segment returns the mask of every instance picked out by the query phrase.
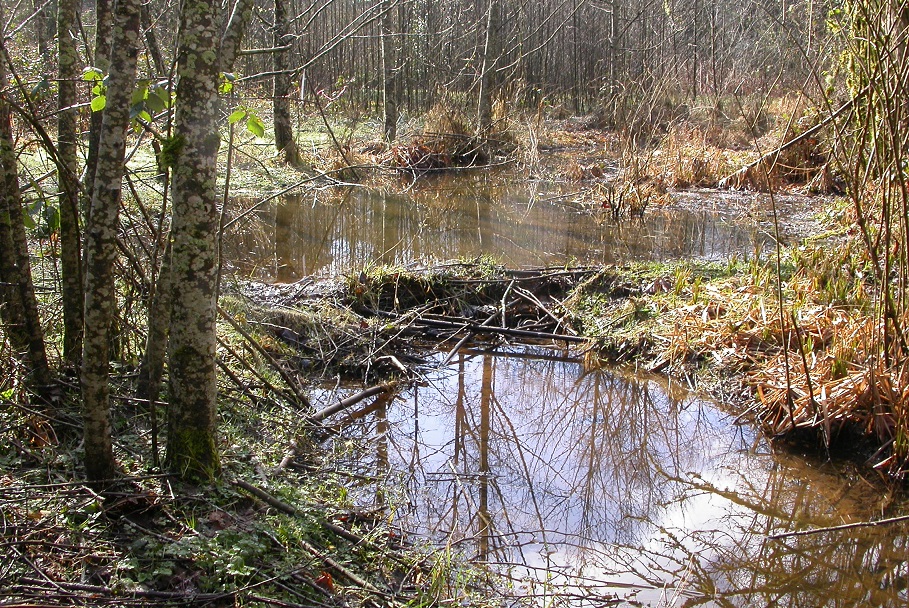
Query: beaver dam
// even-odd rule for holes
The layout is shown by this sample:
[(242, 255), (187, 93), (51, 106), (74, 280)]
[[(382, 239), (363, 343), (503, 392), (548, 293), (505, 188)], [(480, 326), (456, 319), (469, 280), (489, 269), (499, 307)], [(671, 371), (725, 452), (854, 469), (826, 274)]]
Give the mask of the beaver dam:
[[(810, 308), (797, 332), (774, 327), (771, 280), (760, 257), (770, 238), (748, 202), (730, 213), (721, 197), (702, 203), (711, 210), (659, 209), (619, 223), (581, 212), (564, 193), (493, 186), (469, 177), (431, 183), (402, 196), (355, 190), (329, 199), (289, 197), (247, 216), (253, 228), (225, 245), (236, 280), (224, 304), (225, 316), (264, 335), (289, 376), (322, 377), (306, 396), (318, 413), (305, 421), (319, 447), (292, 441), (279, 468), (337, 474), (360, 509), (387, 521), (404, 538), (484, 563), (501, 576), (491, 583), (515, 605), (631, 606), (899, 605), (909, 600), (909, 569), (906, 562), (909, 504), (880, 480), (897, 455), (870, 424), (867, 411), (823, 410), (842, 401), (842, 382), (860, 381), (847, 371), (801, 388), (797, 366), (812, 370), (831, 340), (827, 327), (847, 327), (825, 307)], [(778, 356), (792, 357), (794, 396), (786, 409), (768, 396), (779, 383)], [(859, 446), (864, 458), (840, 458), (846, 445)], [(480, 257), (476, 260), (427, 265), (427, 261)], [(343, 281), (313, 278), (312, 273), (347, 276)], [(811, 352), (794, 347), (814, 335)], [(237, 201), (242, 210), (256, 201)]]

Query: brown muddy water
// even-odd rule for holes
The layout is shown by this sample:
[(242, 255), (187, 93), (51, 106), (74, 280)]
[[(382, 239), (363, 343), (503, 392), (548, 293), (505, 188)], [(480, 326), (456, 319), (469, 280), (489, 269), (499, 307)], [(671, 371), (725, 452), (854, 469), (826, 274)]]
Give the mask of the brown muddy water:
[(906, 606), (907, 600), (909, 529), (905, 524), (774, 537), (904, 513), (879, 486), (832, 464), (776, 452), (748, 426), (736, 424), (734, 417), (668, 380), (625, 370), (589, 370), (570, 353), (539, 347), (506, 347), (493, 352), (464, 351), (446, 367), (440, 354), (422, 386), (403, 392), (393, 400), (378, 400), (348, 422), (329, 463), (366, 480), (352, 484), (351, 495), (365, 507), (384, 506), (391, 522), (439, 546), (488, 563), (512, 581), (509, 605), (548, 606)]
[[(308, 275), (325, 273), (335, 275), (377, 264), (404, 265), (490, 255), (510, 267), (580, 264), (610, 264), (634, 261), (690, 258), (724, 260), (732, 253), (749, 254), (770, 240), (753, 226), (737, 225), (734, 215), (725, 211), (723, 198), (714, 199), (702, 208), (648, 209), (643, 218), (613, 222), (605, 212), (596, 215), (580, 208), (574, 186), (539, 183), (517, 184), (500, 175), (467, 174), (428, 177), (391, 192), (357, 187), (281, 197), (228, 229), (224, 244), (225, 259), (240, 277), (265, 281), (291, 282)], [(235, 215), (256, 205), (256, 199), (234, 199), (231, 212)]]
[[(437, 546), (487, 563), (513, 581), (503, 606), (905, 606), (909, 601), (909, 526), (901, 524), (822, 531), (818, 529), (909, 513), (905, 500), (894, 498), (874, 479), (864, 479), (851, 467), (775, 449), (750, 427), (676, 383), (630, 370), (588, 370), (577, 353), (536, 346), (503, 346), (492, 352), (462, 351), (446, 366), (443, 355), (431, 355), (419, 386), (371, 404), (347, 420), (324, 464), (352, 474), (350, 493), (363, 506), (380, 506), (395, 525)], [(684, 210), (649, 209), (643, 219), (618, 222), (580, 211), (564, 187), (513, 183), (476, 175), (418, 180), (404, 194), (353, 188), (285, 197), (240, 221), (226, 234), (225, 260), (236, 276), (267, 281), (293, 281), (310, 274), (341, 274), (379, 263), (410, 264), (489, 254), (511, 267), (693, 258), (723, 260), (732, 255), (747, 256), (767, 243), (767, 237), (726, 210), (722, 194), (700, 207), (687, 203)], [(314, 389), (317, 406), (344, 396), (344, 391)], [(235, 200), (233, 216), (257, 203), (253, 200)]]

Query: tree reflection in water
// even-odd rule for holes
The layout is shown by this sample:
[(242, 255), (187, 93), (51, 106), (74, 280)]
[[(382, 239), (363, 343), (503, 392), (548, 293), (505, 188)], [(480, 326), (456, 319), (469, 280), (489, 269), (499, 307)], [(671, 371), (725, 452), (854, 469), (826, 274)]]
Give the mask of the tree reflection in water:
[(771, 534), (898, 514), (899, 506), (882, 513), (881, 488), (826, 465), (771, 453), (766, 443), (713, 406), (659, 379), (606, 371), (587, 371), (578, 360), (539, 347), (491, 353), (464, 352), (450, 367), (429, 377), (429, 384), (404, 395), (349, 430), (347, 440), (365, 441), (374, 459), (353, 458), (345, 465), (382, 480), (378, 495), (391, 506), (401, 525), (487, 561), (516, 580), (515, 594), (531, 605), (544, 597), (568, 605), (601, 605), (603, 601), (635, 601), (668, 606), (815, 606), (904, 605), (907, 600), (907, 527), (867, 528), (774, 539)]
[[(372, 264), (410, 264), (489, 254), (510, 267), (533, 265), (560, 265), (571, 262), (609, 264), (640, 260), (658, 260), (684, 258), (726, 259), (731, 253), (751, 252), (767, 239), (753, 228), (737, 226), (705, 203), (700, 211), (652, 209), (642, 221), (607, 222), (564, 202), (560, 184), (514, 182), (505, 177), (480, 175), (440, 176), (419, 181), (404, 192), (385, 192), (364, 188), (330, 189), (280, 197), (230, 227), (223, 240), (224, 259), (242, 276), (267, 281), (287, 282), (316, 273), (340, 274)], [(238, 214), (259, 204), (257, 199), (236, 198), (229, 207), (229, 213)]]

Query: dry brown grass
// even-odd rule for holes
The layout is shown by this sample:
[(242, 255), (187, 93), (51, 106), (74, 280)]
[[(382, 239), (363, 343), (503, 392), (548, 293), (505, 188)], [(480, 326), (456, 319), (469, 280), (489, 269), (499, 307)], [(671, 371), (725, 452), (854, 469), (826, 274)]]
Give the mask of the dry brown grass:
[(888, 362), (882, 353), (880, 320), (859, 306), (830, 303), (821, 280), (813, 269), (803, 268), (784, 285), (787, 301), (782, 327), (770, 271), (757, 275), (746, 273), (725, 280), (703, 284), (682, 274), (662, 280), (657, 291), (667, 291), (653, 329), (653, 338), (660, 352), (650, 368), (689, 375), (698, 364), (743, 375), (756, 400), (751, 411), (759, 425), (772, 437), (815, 435), (828, 447), (842, 437), (862, 436), (881, 448), (873, 462), (876, 469), (901, 479), (909, 468), (909, 362)]

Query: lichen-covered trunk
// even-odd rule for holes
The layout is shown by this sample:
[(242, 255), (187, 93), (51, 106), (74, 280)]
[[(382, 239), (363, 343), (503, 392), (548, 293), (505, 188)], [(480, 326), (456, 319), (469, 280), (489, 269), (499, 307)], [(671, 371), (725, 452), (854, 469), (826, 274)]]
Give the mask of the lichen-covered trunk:
[(393, 142), (396, 137), (396, 129), (399, 116), (400, 82), (399, 76), (402, 46), (401, 42), (402, 34), (395, 32), (394, 19), (395, 9), (398, 5), (398, 0), (385, 0), (382, 7), (381, 26), (381, 49), (383, 92), (384, 134), (386, 141)]
[(166, 462), (171, 471), (186, 479), (211, 479), (220, 472), (217, 438), (216, 336), (215, 332), (218, 210), (216, 202), (217, 155), (220, 143), (217, 120), (219, 66), (217, 25), (219, 4), (214, 0), (187, 0), (183, 7), (178, 69), (177, 106), (174, 135), (180, 149), (173, 171), (173, 206), (171, 275), (173, 299), (168, 357), (170, 394)]
[(77, 367), (81, 356), (83, 324), (83, 281), (81, 263), (81, 247), (77, 153), (77, 133), (76, 82), (80, 74), (76, 44), (77, 13), (80, 4), (79, 0), (59, 0), (57, 20), (58, 38), (58, 170), (61, 253), (62, 294), (64, 329), (64, 357), (68, 364)]
[[(28, 368), (27, 382), (41, 395), (46, 395), (51, 379), (33, 284), (24, 223), (12, 129), (11, 110), (0, 94), (0, 321), (16, 357)], [(5, 91), (7, 87), (5, 68), (7, 59), (4, 44), (0, 38), (0, 91)], [(0, 6), (0, 23), (4, 23), (3, 10)]]
[(106, 105), (103, 114), (91, 207), (86, 232), (85, 257), (85, 294), (84, 305), (85, 327), (81, 374), (84, 415), (84, 437), (86, 473), (91, 481), (109, 480), (116, 474), (116, 464), (112, 452), (109, 413), (109, 351), (111, 322), (116, 303), (113, 275), (113, 266), (117, 253), (117, 239), (119, 224), (119, 211), (130, 103), (136, 79), (138, 48), (140, 32), (140, 0), (119, 0), (114, 10)]
[[(170, 264), (172, 248), (169, 234), (165, 253), (149, 305), (148, 330), (145, 350), (140, 366), (137, 384), (137, 396), (142, 400), (156, 401), (159, 397), (168, 343), (172, 297)], [(230, 72), (233, 68), (246, 29), (253, 13), (253, 0), (239, 0), (234, 6), (234, 10), (221, 40), (219, 56), (221, 72)]]
[[(290, 95), (292, 91), (290, 74), (286, 73), (288, 50), (276, 50), (273, 54), (273, 114), (276, 149), (290, 166), (302, 168), (302, 161), (299, 149), (294, 138), (290, 109)], [(274, 0), (274, 17), (273, 46), (278, 49), (290, 43), (294, 39), (290, 36), (286, 0)]]

